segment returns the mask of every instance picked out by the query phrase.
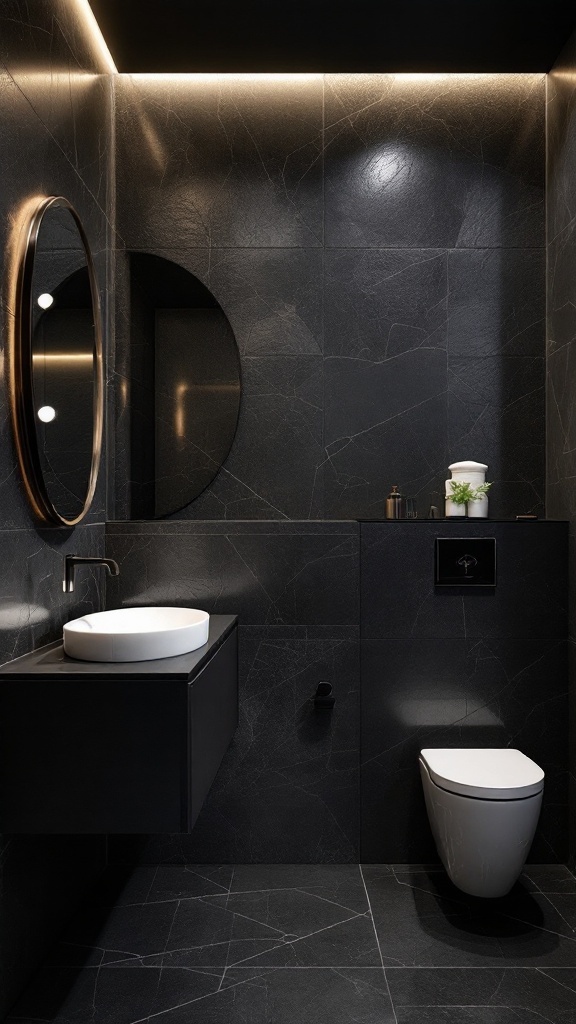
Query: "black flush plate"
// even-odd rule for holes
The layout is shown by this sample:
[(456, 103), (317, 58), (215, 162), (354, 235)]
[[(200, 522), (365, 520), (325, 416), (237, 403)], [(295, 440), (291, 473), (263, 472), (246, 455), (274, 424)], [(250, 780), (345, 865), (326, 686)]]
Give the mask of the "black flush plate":
[(435, 586), (451, 586), (494, 587), (496, 583), (496, 538), (436, 538)]

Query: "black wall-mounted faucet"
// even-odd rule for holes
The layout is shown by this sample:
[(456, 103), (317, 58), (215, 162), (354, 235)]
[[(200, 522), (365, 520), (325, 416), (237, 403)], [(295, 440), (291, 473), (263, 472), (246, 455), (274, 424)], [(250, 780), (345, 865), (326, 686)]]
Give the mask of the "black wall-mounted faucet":
[(66, 594), (74, 592), (75, 575), (76, 567), (82, 565), (99, 565), (104, 567), (111, 576), (118, 576), (120, 571), (117, 562), (111, 559), (87, 556), (66, 555), (65, 559), (63, 583), (63, 590)]

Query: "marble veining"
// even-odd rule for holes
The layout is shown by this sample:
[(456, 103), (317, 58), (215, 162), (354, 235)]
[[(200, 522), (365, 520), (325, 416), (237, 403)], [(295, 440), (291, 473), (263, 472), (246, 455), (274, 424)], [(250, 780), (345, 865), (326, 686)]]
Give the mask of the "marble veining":
[(128, 1024), (159, 1019), (171, 1024), (241, 1024), (299, 1024), (353, 1021), (359, 1024), (460, 1024), (464, 1021), (498, 1024), (546, 1020), (550, 1024), (563, 1024), (572, 1019), (576, 996), (576, 944), (571, 926), (576, 880), (566, 867), (529, 866), (507, 898), (479, 901), (458, 892), (436, 864), (318, 865), (197, 864), (181, 865), (154, 864), (108, 870), (8, 1018), (6, 1024), (30, 1024), (38, 1019), (55, 1024), (88, 1019), (95, 1024), (117, 1021)]
[[(20, 217), (22, 203), (37, 195), (65, 195), (79, 212), (93, 251), (107, 337), (112, 312), (108, 291), (113, 218), (112, 187), (113, 166), (111, 81), (81, 17), (81, 7), (63, 0), (5, 0), (0, 10), (0, 116), (4, 149), (0, 202), (0, 248), (7, 253)], [(0, 594), (0, 660), (4, 662), (59, 637), (64, 620), (101, 608), (100, 580), (90, 571), (82, 573), (75, 595), (63, 595), (61, 578), (64, 553), (103, 554), (106, 511), (106, 472), (102, 470), (92, 508), (83, 525), (74, 531), (42, 529), (29, 510), (14, 451), (4, 378), (0, 385), (0, 559), (2, 566), (2, 588)], [(4, 1015), (44, 956), (55, 934), (68, 922), (85, 890), (104, 867), (106, 852), (103, 837), (1, 837), (0, 908), (3, 924), (0, 946), (0, 1017)], [(7, 333), (14, 312), (7, 298), (5, 273), (1, 303), (0, 346), (5, 353)]]
[[(576, 166), (576, 36), (572, 36), (548, 77), (547, 102), (548, 155), (547, 164), (548, 185), (547, 204), (547, 443), (547, 514), (567, 518), (570, 522), (570, 558), (574, 555), (576, 547), (576, 461), (576, 422), (574, 418), (574, 392), (576, 385), (576, 287), (574, 279), (574, 258), (576, 254), (576, 192), (574, 183)], [(576, 755), (571, 744), (570, 757), (570, 864), (576, 856), (576, 829), (574, 811), (576, 804)], [(576, 669), (573, 639), (570, 644), (570, 715), (574, 712)], [(571, 591), (569, 614), (569, 632), (572, 639), (576, 634), (576, 599)]]
[[(544, 510), (544, 141), (545, 79), (540, 75), (426, 77), (358, 74), (259, 79), (142, 80), (122, 75), (116, 83), (118, 160), (118, 224), (127, 249), (163, 253), (197, 274), (219, 300), (239, 341), (245, 387), (235, 443), (219, 474), (200, 497), (176, 515), (183, 519), (294, 519), (380, 517), (392, 482), (416, 498), (421, 516), (441, 502), (446, 466), (465, 449), (489, 463), (493, 480), (492, 510), (497, 517)], [(127, 517), (130, 470), (130, 403), (120, 400), (117, 424), (117, 518)], [(125, 297), (118, 279), (118, 365), (125, 365)], [(137, 366), (116, 382), (121, 395), (132, 386), (138, 406)]]

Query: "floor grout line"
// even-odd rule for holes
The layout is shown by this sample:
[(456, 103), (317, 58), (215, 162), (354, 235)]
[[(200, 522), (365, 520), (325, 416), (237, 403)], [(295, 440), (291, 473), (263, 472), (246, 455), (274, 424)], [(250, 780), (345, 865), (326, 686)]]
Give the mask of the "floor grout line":
[[(271, 965), (243, 967), (243, 961), (224, 968), (223, 964), (215, 965), (195, 965), (191, 966), (173, 965), (140, 965), (139, 970), (178, 971), (183, 970), (198, 973), (245, 970), (263, 972), (307, 970), (320, 971), (342, 970), (355, 971), (429, 971), (458, 971), (462, 972), (477, 971), (499, 972), (504, 971), (526, 971), (542, 973), (564, 971), (576, 972), (576, 967), (551, 965), (515, 965), (495, 964), (483, 966), (471, 965), (400, 965), (394, 966), (335, 964), (330, 966), (322, 965), (285, 965), (277, 966)], [(75, 964), (44, 965), (39, 971), (58, 971), (62, 969), (72, 969), (80, 971), (91, 971), (111, 969), (121, 971), (123, 962), (130, 963), (129, 961), (114, 961), (104, 964), (96, 964), (79, 966)], [(161, 957), (162, 953), (149, 955)]]
[[(570, 929), (570, 922), (562, 917), (563, 906), (567, 914), (573, 906), (576, 893), (558, 891), (544, 892), (547, 878), (551, 878), (551, 885), (563, 883), (550, 871), (543, 870), (541, 879), (531, 878), (527, 869), (524, 887), (510, 905), (521, 917), (506, 910), (467, 904), (465, 898), (460, 901), (457, 889), (451, 897), (435, 891), (435, 884), (428, 889), (404, 880), (408, 874), (438, 874), (437, 869), (420, 866), (364, 865), (343, 865), (348, 871), (326, 871), (326, 878), (333, 878), (333, 884), (314, 885), (314, 871), (310, 870), (312, 884), (232, 891), (233, 881), (241, 875), (236, 866), (231, 866), (230, 889), (198, 896), (182, 896), (148, 902), (150, 894), (160, 883), (162, 865), (156, 865), (150, 885), (147, 878), (143, 887), (147, 892), (144, 903), (112, 904), (106, 907), (95, 902), (85, 908), (89, 914), (99, 909), (119, 913), (121, 931), (126, 933), (125, 937), (143, 930), (142, 939), (154, 940), (155, 920), (166, 922), (157, 926), (168, 929), (164, 950), (139, 954), (115, 949), (114, 944), (114, 924), (108, 937), (105, 929), (93, 934), (94, 939), (104, 941), (105, 945), (89, 946), (81, 942), (70, 942), (64, 938), (56, 945), (65, 955), (68, 950), (74, 960), (76, 949), (81, 951), (79, 959), (91, 959), (93, 963), (77, 964), (64, 962), (45, 965), (39, 969), (46, 986), (52, 986), (56, 971), (73, 972), (73, 978), (85, 976), (77, 993), (74, 982), (70, 990), (71, 1008), (77, 1013), (80, 1007), (81, 989), (94, 985), (95, 1013), (97, 1004), (105, 1003), (107, 986), (102, 984), (103, 971), (107, 971), (108, 986), (122, 993), (129, 984), (127, 971), (133, 971), (135, 966), (149, 973), (141, 976), (143, 983), (158, 991), (163, 977), (162, 999), (173, 997), (181, 991), (191, 995), (206, 983), (194, 981), (194, 975), (205, 975), (213, 979), (214, 990), (131, 1022), (137, 1024), (159, 1018), (197, 1002), (218, 997), (218, 1007), (225, 991), (254, 983), (263, 992), (280, 993), (285, 999), (286, 993), (306, 991), (307, 987), (341, 985), (340, 976), (361, 982), (378, 992), (378, 1005), (388, 1000), (387, 1008), (381, 1008), (384, 1015), (391, 1014), (390, 1020), (397, 1024), (407, 1006), (433, 1006), (438, 1012), (446, 1005), (457, 1011), (458, 1006), (490, 1007), (494, 1011), (497, 1004), (482, 1002), (483, 989), (492, 985), (492, 978), (520, 993), (521, 998), (530, 985), (536, 986), (535, 992), (549, 998), (548, 982), (535, 980), (537, 975), (566, 991), (566, 1000), (572, 992), (576, 1009), (576, 990), (571, 983), (576, 974), (576, 956), (573, 965), (540, 962), (551, 956), (569, 960), (574, 949), (575, 938), (524, 919), (530, 916), (530, 907), (541, 908), (542, 920), (549, 925), (556, 923), (559, 916)], [(217, 938), (217, 931), (210, 937), (201, 916), (199, 925), (195, 924), (202, 906), (215, 909), (209, 911), (207, 921), (223, 919), (222, 910), (239, 920), (239, 925), (244, 928), (243, 922), (251, 922), (275, 934), (257, 938), (226, 938), (221, 942), (209, 942), (169, 949), (171, 937), (180, 938), (175, 933), (181, 903), (191, 908), (184, 916), (185, 928), (182, 934), (185, 942), (197, 938)], [(420, 984), (429, 985), (434, 977), (439, 988), (435, 996), (440, 997), (442, 983), (465, 987), (457, 995), (466, 997), (468, 991), (466, 978), (471, 979), (475, 971), (481, 996), (478, 1002), (457, 1004), (413, 1003), (396, 1007), (392, 994), (394, 984), (415, 986), (414, 996)], [(345, 913), (343, 919), (308, 933), (298, 934), (276, 928), (249, 915), (249, 908), (257, 907), (257, 914), (276, 913), (276, 908), (269, 903), (279, 896), (279, 922), (286, 920), (286, 927), (307, 923), (310, 928), (313, 919), (324, 919), (321, 903), (330, 905)], [(449, 922), (448, 936), (439, 935), (429, 946), (417, 945), (427, 926), (420, 916), (428, 906), (419, 893), (431, 897), (436, 908), (431, 915), (433, 924), (436, 914), (446, 916), (445, 904), (447, 900), (454, 904), (454, 912), (445, 919)], [(414, 964), (401, 962), (409, 951), (421, 959), (426, 955), (469, 956), (476, 960), (489, 959), (489, 963), (462, 964), (426, 963)], [(458, 921), (462, 914), (474, 924), (485, 920), (493, 926), (486, 943), (483, 932), (478, 943), (466, 946), (466, 921), (463, 933)], [(284, 949), (290, 950), (309, 939), (314, 939), (299, 957), (295, 952), (293, 959), (313, 960), (310, 964), (268, 964), (260, 962)], [(358, 903), (362, 900), (363, 911), (355, 911), (315, 891), (352, 894)], [(373, 964), (357, 965), (349, 961), (341, 965), (329, 963), (331, 955), (338, 956), (338, 946), (344, 955), (368, 959), (368, 953), (373, 950)], [(179, 959), (209, 956), (211, 946), (221, 959), (224, 952), (226, 963), (178, 964)], [(382, 945), (388, 946), (385, 931), (390, 927), (390, 943), (400, 945), (398, 958), (383, 956)], [(345, 925), (341, 935), (315, 947), (314, 938)], [(260, 951), (232, 963), (228, 962), (243, 942), (247, 943), (244, 952), (261, 947)], [(360, 926), (361, 944), (357, 949), (353, 937), (358, 930), (355, 925), (349, 933), (346, 929), (350, 922), (365, 919), (366, 924)], [(191, 865), (188, 873), (206, 880), (208, 886), (224, 888), (212, 879), (192, 870)], [(506, 921), (525, 926), (519, 933), (516, 927), (511, 933), (510, 951), (506, 947), (506, 937), (511, 928)], [(318, 972), (316, 982), (313, 974), (301, 982), (297, 981), (294, 971)], [(43, 1017), (18, 1017), (13, 1013), (6, 1020), (16, 1023), (34, 1018), (41, 1024)], [(164, 905), (164, 909), (152, 913), (150, 922), (146, 917), (146, 908)], [(371, 920), (377, 954), (370, 945), (369, 916)], [(502, 1003), (503, 1007), (527, 1012), (528, 1008)], [(530, 939), (528, 944), (516, 941), (517, 933)], [(546, 953), (546, 936), (556, 936), (558, 940), (551, 945), (549, 939)], [(523, 959), (530, 957), (533, 962), (515, 963), (523, 952)], [(379, 927), (375, 923), (374, 908), (379, 912)], [(257, 884), (262, 878), (256, 870), (253, 879)], [(324, 957), (327, 962), (323, 966), (313, 961)], [(547, 1020), (534, 1007), (533, 1011), (542, 1021)], [(239, 909), (230, 909), (230, 902), (237, 902)], [(329, 917), (336, 915), (325, 906), (324, 910)], [(329, 982), (327, 972), (334, 974), (334, 982)], [(391, 896), (392, 903), (386, 903), (386, 892)], [(106, 956), (119, 957), (102, 963)], [(464, 945), (460, 946), (457, 936), (462, 936)], [(110, 971), (119, 972), (114, 981)], [(165, 958), (177, 961), (166, 965)], [(157, 977), (149, 975), (151, 970), (157, 972)], [(172, 914), (168, 907), (176, 903)], [(383, 935), (382, 944), (379, 937), (379, 928)], [(350, 996), (354, 1007), (356, 996)], [(400, 893), (399, 900), (392, 893)], [(95, 962), (99, 953), (100, 963)]]
[(364, 887), (367, 902), (373, 927), (376, 942), (380, 957), (387, 992), (395, 1022), (398, 1024), (398, 1019), (396, 1013), (384, 964), (381, 948), (369, 895), (361, 863), (358, 866)]

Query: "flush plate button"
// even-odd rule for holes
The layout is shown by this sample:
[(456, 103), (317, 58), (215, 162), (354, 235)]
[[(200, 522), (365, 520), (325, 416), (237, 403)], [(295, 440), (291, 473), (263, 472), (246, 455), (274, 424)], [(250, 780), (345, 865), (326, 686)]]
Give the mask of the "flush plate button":
[(496, 538), (436, 538), (435, 574), (435, 586), (473, 586), (494, 587), (496, 583)]

